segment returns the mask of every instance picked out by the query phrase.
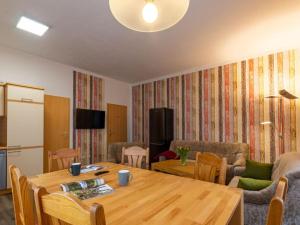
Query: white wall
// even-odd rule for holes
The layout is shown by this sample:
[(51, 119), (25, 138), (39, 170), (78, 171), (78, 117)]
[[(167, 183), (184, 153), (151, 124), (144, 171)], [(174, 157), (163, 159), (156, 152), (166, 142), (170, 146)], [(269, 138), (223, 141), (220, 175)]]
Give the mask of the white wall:
[[(110, 103), (124, 105), (128, 106), (128, 137), (131, 141), (131, 86), (130, 84), (113, 79), (80, 69), (70, 66), (62, 64), (39, 57), (28, 54), (21, 51), (2, 46), (0, 46), (0, 82), (9, 82), (44, 87), (47, 94), (67, 97), (71, 99), (71, 103), (73, 106), (73, 71), (75, 70), (88, 73), (103, 78), (104, 82), (104, 103)], [(70, 120), (71, 133), (70, 141), (72, 144), (72, 122), (73, 118), (72, 106)]]

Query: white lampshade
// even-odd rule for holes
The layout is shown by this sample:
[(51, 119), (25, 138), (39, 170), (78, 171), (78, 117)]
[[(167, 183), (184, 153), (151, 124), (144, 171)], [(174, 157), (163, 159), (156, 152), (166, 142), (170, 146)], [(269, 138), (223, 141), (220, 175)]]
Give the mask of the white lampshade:
[(187, 11), (189, 6), (189, 0), (109, 0), (110, 9), (113, 15), (119, 23), (130, 29), (141, 32), (155, 32), (164, 30), (169, 28), (173, 26), (177, 23), (183, 18)]

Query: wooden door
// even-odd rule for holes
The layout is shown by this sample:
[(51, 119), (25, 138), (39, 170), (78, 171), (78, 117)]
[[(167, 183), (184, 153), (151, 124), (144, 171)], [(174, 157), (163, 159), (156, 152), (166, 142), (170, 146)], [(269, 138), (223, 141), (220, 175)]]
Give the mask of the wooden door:
[(107, 137), (108, 137), (107, 143), (125, 142), (127, 141), (127, 106), (118, 105), (112, 104), (108, 104), (108, 131)]
[(48, 168), (48, 151), (54, 151), (63, 148), (69, 148), (70, 136), (70, 99), (68, 98), (55, 96), (45, 95), (45, 114), (44, 147), (45, 150), (44, 155), (44, 171), (47, 172)]

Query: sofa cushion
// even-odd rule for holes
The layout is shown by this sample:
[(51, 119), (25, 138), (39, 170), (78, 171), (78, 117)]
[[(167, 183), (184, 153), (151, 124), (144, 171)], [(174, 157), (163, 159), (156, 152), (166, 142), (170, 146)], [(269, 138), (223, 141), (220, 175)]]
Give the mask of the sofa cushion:
[(244, 166), (245, 164), (245, 160), (247, 157), (248, 152), (249, 148), (248, 144), (238, 143), (227, 143), (215, 142), (193, 141), (175, 140), (171, 142), (170, 150), (175, 151), (177, 146), (189, 147), (192, 149), (189, 153), (188, 158), (191, 159), (195, 159), (196, 153), (199, 152), (211, 152), (217, 154), (218, 156), (227, 158), (227, 163), (232, 165), (239, 166)]
[(203, 152), (211, 152), (216, 154), (227, 159), (228, 164), (231, 164), (237, 166), (243, 166), (245, 165), (245, 161), (247, 157), (248, 146), (247, 144), (233, 143), (224, 143), (214, 142), (216, 143), (208, 142), (203, 142), (202, 146)]
[(166, 160), (177, 159), (178, 157), (176, 153), (172, 151), (168, 150), (170, 151), (165, 151), (161, 153), (154, 157), (154, 160), (159, 161), (159, 157), (161, 156), (165, 157)]
[(263, 189), (271, 185), (272, 183), (272, 181), (270, 180), (262, 180), (250, 178), (242, 178), (244, 177), (240, 178), (238, 184), (238, 188), (241, 188), (245, 190), (258, 191)]
[(246, 160), (246, 170), (243, 172), (242, 177), (249, 178), (264, 180), (271, 180), (273, 165), (274, 164), (262, 163), (251, 160)]

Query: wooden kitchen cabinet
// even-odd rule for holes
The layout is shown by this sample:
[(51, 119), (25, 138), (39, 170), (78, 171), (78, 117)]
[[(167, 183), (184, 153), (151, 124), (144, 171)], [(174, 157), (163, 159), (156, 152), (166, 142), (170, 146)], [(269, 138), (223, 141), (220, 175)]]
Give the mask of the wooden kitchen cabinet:
[(5, 113), (5, 124), (7, 155), (7, 188), (10, 188), (9, 167), (10, 165), (14, 165), (19, 168), (24, 175), (31, 176), (43, 173), (43, 159), (44, 137), (44, 90), (41, 88), (33, 87), (22, 85), (7, 83), (5, 86), (5, 92), (6, 96), (4, 100), (4, 104), (6, 108)]
[(12, 84), (7, 84), (7, 97), (8, 101), (15, 101), (26, 102), (31, 103), (29, 102), (39, 103), (43, 103), (44, 101), (44, 90), (42, 89), (35, 88), (31, 88), (23, 86)]
[[(43, 173), (43, 148), (34, 148), (32, 149), (20, 149), (8, 150), (7, 153), (7, 174), (9, 174), (9, 165), (14, 165), (20, 169), (24, 175), (28, 176), (32, 176), (34, 175)], [(7, 188), (11, 188), (10, 178), (11, 177), (7, 176)]]
[(44, 122), (43, 118), (44, 118), (44, 104), (35, 104), (15, 102), (8, 101), (7, 106), (7, 144), (10, 148), (10, 146), (23, 146), (27, 147), (34, 146), (43, 146), (44, 141), (43, 140)]

